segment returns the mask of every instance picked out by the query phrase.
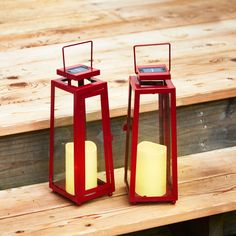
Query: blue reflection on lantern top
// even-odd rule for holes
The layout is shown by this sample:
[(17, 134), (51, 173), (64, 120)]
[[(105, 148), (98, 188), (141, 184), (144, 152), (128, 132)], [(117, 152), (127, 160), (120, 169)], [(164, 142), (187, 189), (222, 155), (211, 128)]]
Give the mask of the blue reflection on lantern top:
[(139, 71), (142, 73), (157, 73), (166, 72), (166, 68), (164, 67), (148, 67), (144, 68), (139, 68)]

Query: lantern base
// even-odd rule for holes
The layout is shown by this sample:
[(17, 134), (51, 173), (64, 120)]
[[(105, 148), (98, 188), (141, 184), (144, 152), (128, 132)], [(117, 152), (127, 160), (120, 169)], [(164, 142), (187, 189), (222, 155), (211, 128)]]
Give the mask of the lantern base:
[[(52, 190), (53, 192), (58, 194), (71, 201), (77, 204), (77, 205), (81, 205), (83, 203), (88, 201), (105, 195), (112, 196), (113, 192), (115, 191), (114, 186), (110, 183), (105, 183), (102, 185), (98, 185), (97, 187), (87, 190), (76, 195), (72, 195), (68, 193), (64, 190), (65, 186), (65, 181), (59, 181), (55, 183), (51, 183), (49, 186)], [(98, 182), (101, 181), (100, 179)]]
[(175, 190), (174, 190), (171, 185), (167, 186), (167, 190), (165, 195), (161, 196), (150, 197), (146, 196), (141, 196), (135, 193), (133, 194), (130, 193), (130, 188), (128, 183), (125, 179), (126, 187), (126, 189), (129, 196), (128, 196), (130, 203), (135, 204), (139, 203), (140, 202), (169, 202), (173, 204), (175, 204), (178, 199), (177, 189)]

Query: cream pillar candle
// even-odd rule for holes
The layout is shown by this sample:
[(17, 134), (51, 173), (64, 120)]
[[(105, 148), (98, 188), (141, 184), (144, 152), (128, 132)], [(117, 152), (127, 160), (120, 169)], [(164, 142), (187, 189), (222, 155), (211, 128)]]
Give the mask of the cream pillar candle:
[(166, 192), (166, 176), (167, 170), (166, 172), (167, 154), (166, 156), (167, 146), (147, 141), (143, 141), (138, 144), (137, 151), (136, 175), (135, 192), (141, 196), (163, 196)]
[[(91, 141), (85, 141), (85, 189), (87, 190), (92, 188), (97, 187), (97, 147), (95, 143)], [(75, 194), (74, 189), (74, 143), (72, 142), (68, 142), (70, 143), (66, 143), (65, 150), (65, 176), (66, 174), (65, 180), (66, 178), (65, 184), (66, 192), (67, 192), (73, 195)]]

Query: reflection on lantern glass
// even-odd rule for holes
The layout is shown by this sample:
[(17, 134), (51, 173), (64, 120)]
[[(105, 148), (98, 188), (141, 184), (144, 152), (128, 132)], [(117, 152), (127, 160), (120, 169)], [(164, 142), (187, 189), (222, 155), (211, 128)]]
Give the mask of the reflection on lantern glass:
[(166, 72), (166, 71), (165, 67), (148, 67), (146, 68), (141, 68), (138, 70), (142, 73), (155, 73), (162, 72)]
[(67, 69), (67, 72), (73, 74), (74, 74), (87, 71), (89, 68), (85, 66), (78, 66), (80, 67), (76, 67), (69, 69)]

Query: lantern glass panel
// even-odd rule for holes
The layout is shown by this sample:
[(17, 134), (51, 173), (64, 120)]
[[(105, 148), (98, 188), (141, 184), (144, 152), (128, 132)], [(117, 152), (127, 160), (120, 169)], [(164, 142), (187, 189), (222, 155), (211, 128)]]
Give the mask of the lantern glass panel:
[[(155, 94), (140, 94), (140, 101), (139, 118), (138, 127), (138, 135), (136, 167), (136, 176), (135, 191), (138, 196), (147, 196), (151, 197), (158, 196), (165, 196), (171, 188), (171, 128), (170, 95), (169, 93), (159, 94)], [(152, 104), (152, 112), (146, 112), (150, 106), (150, 100)]]
[[(141, 94), (140, 97), (139, 116), (138, 139), (138, 143), (142, 142), (143, 141), (148, 141), (158, 143), (160, 143), (159, 134), (159, 121), (158, 100), (158, 94)], [(150, 104), (150, 100), (152, 104), (152, 110), (154, 111), (148, 112)]]
[(169, 93), (165, 93), (163, 94), (159, 94), (159, 116), (160, 122), (159, 120), (160, 128), (160, 136), (159, 134), (160, 140), (160, 144), (165, 145), (167, 148), (167, 194), (171, 192), (169, 192), (172, 188), (172, 159), (173, 161), (172, 154), (172, 131), (171, 118), (172, 120), (171, 113), (171, 94)]
[[(53, 163), (53, 181), (56, 186), (66, 191), (66, 175), (68, 180), (68, 174), (70, 176), (74, 175), (74, 168), (71, 164), (70, 171), (66, 173), (66, 145), (73, 142), (73, 105), (74, 103), (73, 98), (73, 94), (63, 90), (55, 88), (55, 96), (54, 119), (54, 134)], [(68, 118), (63, 118), (66, 116)]]
[(127, 166), (127, 170), (126, 172), (127, 176), (126, 177), (126, 181), (127, 181), (129, 186), (130, 186), (131, 168), (131, 162), (132, 144), (132, 129), (133, 125), (134, 107), (134, 93), (130, 85), (130, 99), (129, 104), (130, 102), (130, 108), (129, 112), (130, 112), (128, 121), (127, 126), (127, 135), (128, 133), (127, 144), (128, 147), (127, 152), (127, 157), (128, 157), (126, 161), (127, 161), (126, 166)]
[[(101, 105), (101, 96), (97, 95), (92, 97), (86, 98), (85, 102), (86, 108), (86, 142), (91, 143), (86, 147), (87, 149), (88, 156), (86, 156), (86, 160), (88, 164), (86, 176), (89, 180), (90, 183), (85, 190), (105, 184), (107, 182), (106, 169), (105, 157), (104, 136), (102, 120)], [(95, 109), (101, 108), (96, 112), (96, 121), (91, 121), (91, 113)]]

